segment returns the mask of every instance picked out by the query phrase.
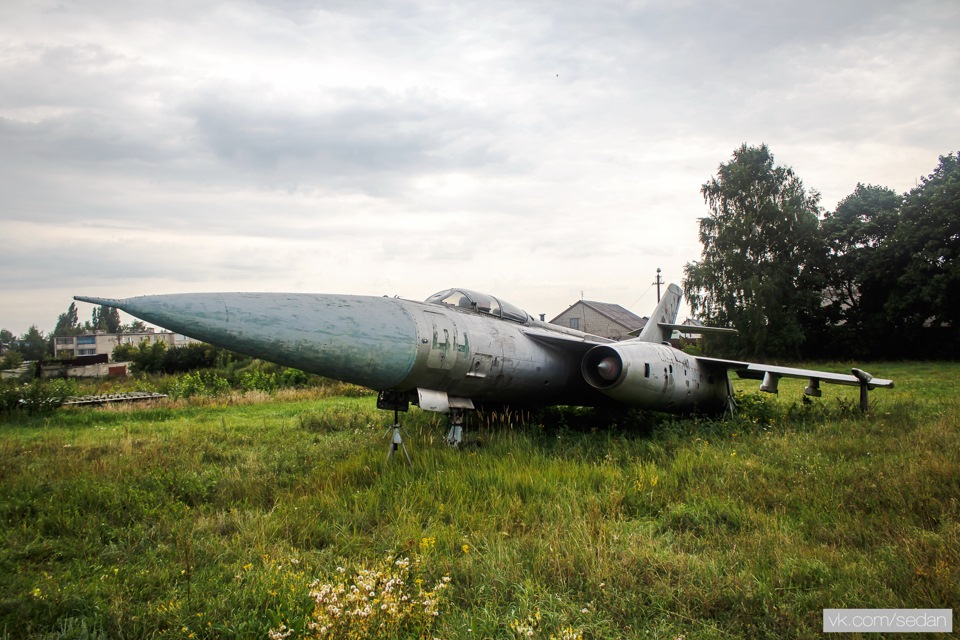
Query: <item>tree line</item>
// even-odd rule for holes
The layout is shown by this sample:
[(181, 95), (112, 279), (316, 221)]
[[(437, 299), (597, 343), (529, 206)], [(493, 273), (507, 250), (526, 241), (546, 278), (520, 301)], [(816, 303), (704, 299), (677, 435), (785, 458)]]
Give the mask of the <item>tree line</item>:
[(706, 340), (707, 348), (729, 355), (797, 359), (822, 358), (955, 358), (960, 356), (960, 261), (960, 158), (953, 154), (940, 157), (938, 167), (904, 195), (884, 186), (860, 184), (831, 211), (822, 210), (818, 192), (806, 189), (792, 168), (777, 165), (769, 147), (743, 144), (701, 189), (709, 214), (699, 220), (701, 259), (685, 265), (683, 285), (694, 314), (708, 325), (738, 328), (737, 338)]

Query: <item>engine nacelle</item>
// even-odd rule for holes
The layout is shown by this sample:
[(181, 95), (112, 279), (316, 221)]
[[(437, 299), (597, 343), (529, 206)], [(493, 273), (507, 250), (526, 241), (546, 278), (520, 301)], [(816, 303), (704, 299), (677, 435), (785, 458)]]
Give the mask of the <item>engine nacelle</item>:
[(694, 358), (667, 345), (648, 342), (628, 341), (615, 344), (597, 346), (586, 353), (581, 364), (582, 375), (589, 385), (619, 402), (640, 407), (678, 412), (693, 411), (721, 411), (725, 406), (727, 388), (726, 371), (706, 368)]

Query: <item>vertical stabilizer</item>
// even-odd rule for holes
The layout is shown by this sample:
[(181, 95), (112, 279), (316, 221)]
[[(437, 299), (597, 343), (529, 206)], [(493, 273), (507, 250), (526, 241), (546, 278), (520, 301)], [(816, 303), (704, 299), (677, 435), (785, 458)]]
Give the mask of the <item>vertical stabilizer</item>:
[(668, 341), (672, 332), (672, 328), (659, 327), (659, 323), (672, 324), (676, 322), (680, 301), (682, 297), (682, 290), (675, 284), (670, 284), (658, 305), (650, 317), (637, 339), (638, 341), (658, 343)]

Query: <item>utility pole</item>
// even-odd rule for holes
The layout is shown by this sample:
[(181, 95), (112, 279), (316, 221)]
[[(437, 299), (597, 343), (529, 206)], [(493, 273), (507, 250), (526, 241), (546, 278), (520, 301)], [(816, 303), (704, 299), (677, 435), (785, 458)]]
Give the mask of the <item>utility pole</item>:
[(661, 276), (661, 268), (658, 267), (656, 270), (656, 278), (655, 283), (657, 287), (657, 300), (659, 305), (661, 297), (661, 285), (664, 282)]

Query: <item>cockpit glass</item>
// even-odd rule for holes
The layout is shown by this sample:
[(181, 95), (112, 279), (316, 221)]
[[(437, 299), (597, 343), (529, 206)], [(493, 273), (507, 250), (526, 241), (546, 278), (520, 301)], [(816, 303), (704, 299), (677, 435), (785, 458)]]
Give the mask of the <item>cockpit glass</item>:
[(525, 311), (507, 302), (501, 301), (501, 309), (502, 317), (511, 320), (518, 322), (526, 322), (528, 317)]
[(426, 299), (427, 303), (448, 305), (466, 309), (474, 309), (478, 312), (518, 322), (526, 322), (528, 317), (524, 311), (513, 305), (499, 300), (489, 295), (469, 290), (459, 289), (447, 289), (431, 296)]
[(425, 301), (426, 303), (437, 304), (441, 303), (448, 295), (452, 293), (452, 290), (448, 289), (429, 296)]

